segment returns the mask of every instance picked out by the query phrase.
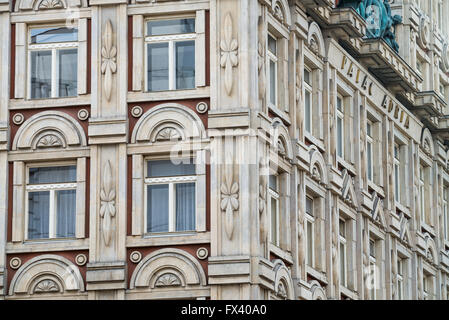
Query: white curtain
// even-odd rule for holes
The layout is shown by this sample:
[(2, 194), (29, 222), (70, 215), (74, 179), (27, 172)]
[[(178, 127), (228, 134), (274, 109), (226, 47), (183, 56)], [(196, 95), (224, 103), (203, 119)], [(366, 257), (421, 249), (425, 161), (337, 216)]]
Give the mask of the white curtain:
[(28, 239), (42, 239), (49, 238), (49, 211), (50, 191), (44, 191), (42, 192), (28, 192), (28, 215)]
[(57, 223), (56, 238), (69, 238), (75, 236), (76, 210), (76, 190), (62, 190), (56, 191), (57, 211)]
[(184, 184), (176, 184), (176, 231), (195, 231), (195, 183), (186, 183)]
[(77, 49), (71, 49), (67, 50), (58, 50), (59, 58), (59, 97), (77, 96)]
[(147, 232), (169, 232), (169, 206), (168, 208), (169, 200), (169, 185), (151, 185), (147, 187)]
[(46, 98), (51, 97), (51, 80), (52, 56), (51, 51), (32, 51), (31, 54), (31, 98)]
[(181, 42), (176, 42), (176, 89), (190, 89), (195, 88), (195, 41), (185, 41)]

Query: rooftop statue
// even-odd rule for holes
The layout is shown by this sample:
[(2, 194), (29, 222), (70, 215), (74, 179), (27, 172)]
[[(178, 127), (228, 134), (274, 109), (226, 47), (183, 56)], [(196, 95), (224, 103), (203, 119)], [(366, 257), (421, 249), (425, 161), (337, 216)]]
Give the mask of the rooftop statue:
[(375, 39), (378, 38), (383, 38), (387, 43), (391, 47), (398, 53), (399, 47), (395, 37), (395, 32), (396, 26), (402, 22), (402, 17), (398, 15), (392, 16), (391, 7), (388, 0), (339, 0), (337, 7), (340, 8), (346, 8), (351, 7), (362, 17), (367, 21), (367, 38)]

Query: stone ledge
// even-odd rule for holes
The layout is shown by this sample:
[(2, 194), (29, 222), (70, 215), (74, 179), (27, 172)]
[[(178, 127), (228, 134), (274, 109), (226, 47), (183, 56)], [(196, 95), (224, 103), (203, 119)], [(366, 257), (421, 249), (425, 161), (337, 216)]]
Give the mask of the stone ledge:
[(208, 269), (209, 279), (209, 284), (213, 285), (216, 284), (229, 284), (250, 283), (251, 281), (250, 277), (251, 273), (251, 261), (250, 256), (218, 256), (214, 257), (210, 257), (208, 261), (209, 263)]
[(274, 290), (275, 273), (273, 269), (274, 267), (273, 263), (266, 259), (262, 258), (259, 261), (258, 266), (258, 270), (260, 285), (265, 288), (269, 290)]
[(89, 122), (88, 132), (89, 140), (89, 144), (101, 144), (122, 143), (126, 143), (127, 141), (128, 121), (124, 118), (118, 118), (114, 119), (91, 119)]
[(214, 129), (237, 128), (248, 128), (250, 125), (250, 110), (231, 110), (227, 112), (220, 111), (216, 113), (212, 111), (209, 111), (208, 126), (209, 129)]
[(303, 280), (298, 280), (297, 285), (298, 290), (297, 291), (298, 298), (304, 300), (312, 300), (312, 298), (311, 285), (307, 282)]
[(88, 263), (87, 266), (86, 278), (87, 286), (87, 290), (107, 290), (122, 289), (126, 289), (126, 272), (127, 274), (126, 262), (122, 261), (115, 262), (106, 262)]

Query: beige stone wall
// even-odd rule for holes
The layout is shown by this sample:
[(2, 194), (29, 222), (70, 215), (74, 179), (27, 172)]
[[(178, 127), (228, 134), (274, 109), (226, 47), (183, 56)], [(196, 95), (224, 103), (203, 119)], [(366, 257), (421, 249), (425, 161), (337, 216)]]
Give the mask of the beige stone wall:
[[(403, 16), (403, 24), (396, 27), (399, 55), (382, 40), (365, 38), (367, 24), (354, 10), (333, 8), (333, 1), (253, 0), (244, 1), (226, 0), (89, 0), (17, 0), (14, 7), (0, 0), (0, 223), (0, 299), (154, 299), (159, 298), (232, 299), (449, 299), (449, 230), (449, 215), (448, 126), (449, 72), (447, 22), (439, 22), (439, 8), (449, 15), (448, 1), (430, 1), (427, 7), (408, 0), (390, 2), (393, 13)], [(145, 233), (145, 160), (169, 158), (175, 151), (196, 159), (196, 219), (194, 232), (157, 236)], [(73, 239), (37, 241), (27, 240), (27, 168), (35, 163), (76, 165), (76, 234)], [(78, 28), (77, 96), (72, 98), (29, 99), (28, 29), (36, 24), (69, 24)], [(146, 20), (167, 17), (195, 17), (195, 89), (146, 92)], [(272, 189), (269, 175), (277, 175), (277, 190)]]

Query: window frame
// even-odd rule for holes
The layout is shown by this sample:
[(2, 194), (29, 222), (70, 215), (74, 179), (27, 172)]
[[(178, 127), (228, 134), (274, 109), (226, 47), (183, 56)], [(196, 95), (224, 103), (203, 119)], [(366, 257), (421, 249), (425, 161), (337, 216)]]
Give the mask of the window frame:
[(377, 282), (377, 263), (376, 240), (371, 238), (369, 240), (369, 262), (370, 272), (374, 279), (373, 278), (374, 286), (370, 289), (371, 299), (372, 300), (376, 300), (377, 298), (377, 290), (376, 286)]
[[(313, 87), (313, 70), (307, 66), (305, 64), (304, 69), (304, 82), (303, 80), (304, 86), (304, 118), (305, 122), (304, 127), (305, 131), (310, 134), (313, 135), (314, 126), (313, 125), (313, 103), (314, 99), (313, 94), (314, 96)], [(308, 93), (310, 97), (309, 102), (309, 114), (307, 117), (306, 106), (306, 97), (307, 93)], [(309, 74), (309, 79), (310, 83), (307, 82), (305, 76), (306, 70)], [(309, 123), (309, 129), (307, 129), (307, 120)]]
[[(146, 17), (143, 22), (144, 70), (144, 85), (143, 92), (148, 93), (154, 93), (170, 91), (191, 90), (195, 90), (197, 87), (197, 43), (199, 37), (197, 27), (197, 15), (193, 13), (189, 14), (181, 15), (168, 15), (163, 17), (159, 16), (151, 17)], [(168, 66), (168, 89), (162, 90), (148, 90), (149, 79), (148, 78), (148, 44), (168, 43), (168, 55), (169, 53)], [(195, 70), (194, 88), (182, 88), (180, 89), (176, 88), (176, 63), (175, 42), (194, 41), (195, 54), (194, 58)], [(179, 19), (195, 19), (195, 32), (191, 33), (186, 33), (166, 35), (151, 36), (147, 34), (147, 25), (149, 21), (161, 21), (176, 20)]]
[[(266, 56), (267, 58), (266, 65), (268, 84), (267, 97), (267, 101), (270, 107), (274, 108), (278, 108), (278, 100), (279, 96), (278, 81), (279, 76), (278, 75), (279, 66), (278, 65), (279, 59), (278, 54), (279, 48), (279, 39), (272, 32), (268, 32), (267, 41), (266, 46), (267, 44)], [(274, 72), (275, 76), (274, 83), (274, 98), (275, 102), (274, 105), (272, 101), (271, 82), (271, 75), (270, 73), (271, 69), (270, 63), (273, 62), (275, 68)], [(276, 53), (270, 52), (269, 41), (270, 37), (275, 40), (276, 46)]]
[[(187, 158), (183, 157), (175, 159), (180, 161), (187, 160), (191, 161), (195, 166), (195, 175), (183, 175), (163, 177), (153, 177), (155, 178), (148, 177), (148, 162), (158, 160), (171, 160), (166, 157), (153, 157), (149, 156), (143, 158), (144, 166), (144, 176), (143, 183), (144, 187), (143, 202), (144, 207), (143, 226), (143, 236), (154, 237), (169, 235), (180, 235), (196, 233), (197, 231), (197, 204), (198, 180), (197, 165), (195, 162), (195, 157)], [(149, 232), (147, 223), (148, 219), (148, 200), (147, 187), (153, 185), (168, 185), (169, 193), (169, 209), (168, 216), (169, 220), (168, 231), (158, 232)], [(175, 206), (176, 196), (176, 184), (180, 184), (183, 183), (195, 183), (195, 217), (194, 230), (176, 231), (176, 210)]]
[[(60, 42), (37, 44), (31, 44), (31, 30), (46, 27), (50, 28), (65, 27), (63, 24), (54, 24), (50, 23), (45, 25), (35, 25), (35, 24), (27, 26), (26, 33), (26, 77), (27, 77), (26, 84), (26, 97), (30, 100), (56, 99), (67, 98), (74, 98), (78, 97), (79, 81), (79, 75), (78, 68), (79, 70), (80, 40), (80, 31), (79, 26), (76, 27), (77, 33), (77, 41)], [(32, 91), (31, 76), (31, 72), (32, 60), (31, 56), (32, 52), (39, 52), (41, 51), (51, 51), (51, 89), (49, 97), (37, 98), (32, 98), (31, 95)], [(69, 49), (77, 49), (77, 63), (76, 82), (77, 86), (76, 91), (76, 95), (72, 96), (59, 96), (59, 87), (58, 83), (59, 77), (59, 57), (58, 52)]]
[[(345, 127), (345, 98), (340, 94), (337, 95), (336, 106), (336, 124), (337, 136), (336, 134), (337, 140), (337, 145), (336, 147), (337, 157), (344, 161), (345, 161), (345, 149), (344, 145)], [(341, 101), (341, 110), (339, 110), (339, 101)], [(339, 126), (338, 121), (341, 120), (341, 129)], [(341, 152), (339, 149), (340, 144), (339, 143), (341, 139)]]
[[(340, 215), (339, 220), (339, 248), (340, 270), (340, 285), (347, 288), (348, 286), (348, 255), (347, 240), (348, 242), (347, 236), (348, 238), (347, 231), (347, 220), (343, 218)], [(344, 233), (342, 234), (341, 226), (343, 225), (344, 227)], [(341, 263), (342, 259), (343, 259), (344, 264), (342, 267)], [(342, 256), (343, 253), (343, 257)]]
[(395, 202), (400, 204), (402, 199), (401, 194), (401, 146), (397, 143), (395, 141), (393, 148), (393, 154), (394, 176), (395, 186), (394, 188)]
[(397, 290), (397, 300), (405, 300), (405, 294), (404, 296), (405, 291), (405, 287), (404, 278), (405, 280), (404, 271), (404, 267), (405, 259), (402, 258), (398, 256), (397, 261), (397, 284), (396, 282)]
[[(278, 174), (273, 174), (269, 176), (276, 176), (276, 189), (278, 190), (273, 190), (269, 183), (268, 192), (269, 203), (270, 217), (270, 235), (269, 239), (271, 244), (277, 247), (280, 247), (280, 193), (279, 189), (280, 185), (280, 178)], [(273, 226), (273, 222), (272, 201), (274, 200), (276, 204), (275, 220), (275, 226)], [(273, 239), (273, 229), (276, 230), (276, 239)]]
[[(367, 155), (366, 153), (367, 161), (367, 177), (369, 182), (374, 183), (374, 152), (373, 152), (375, 147), (374, 143), (373, 132), (374, 128), (374, 124), (371, 120), (367, 120), (366, 141), (366, 145)], [(370, 130), (367, 129), (370, 128)]]
[[(77, 207), (75, 207), (75, 228), (73, 237), (56, 237), (57, 218), (56, 191), (75, 190), (75, 197), (77, 200), (78, 184), (78, 179), (75, 177), (75, 182), (67, 183), (59, 183), (31, 184), (29, 182), (29, 170), (33, 168), (60, 167), (75, 166), (76, 170), (76, 177), (78, 174), (78, 167), (77, 162), (71, 162), (51, 163), (30, 163), (25, 165), (25, 201), (24, 206), (25, 210), (24, 231), (24, 240), (28, 242), (60, 240), (72, 240), (76, 238), (77, 228), (76, 224), (77, 222)], [(29, 202), (28, 197), (29, 193), (36, 190), (49, 192), (49, 238), (42, 238), (30, 239), (28, 230), (29, 224)]]
[[(305, 229), (306, 239), (307, 248), (306, 263), (309, 267), (314, 268), (316, 267), (315, 258), (315, 221), (316, 219), (314, 213), (314, 200), (311, 196), (306, 196), (305, 216), (305, 220), (306, 225)], [(307, 200), (311, 201), (311, 207), (312, 213), (307, 212)], [(309, 235), (309, 226), (310, 224), (311, 235)], [(311, 248), (309, 248), (309, 241), (311, 241)]]

